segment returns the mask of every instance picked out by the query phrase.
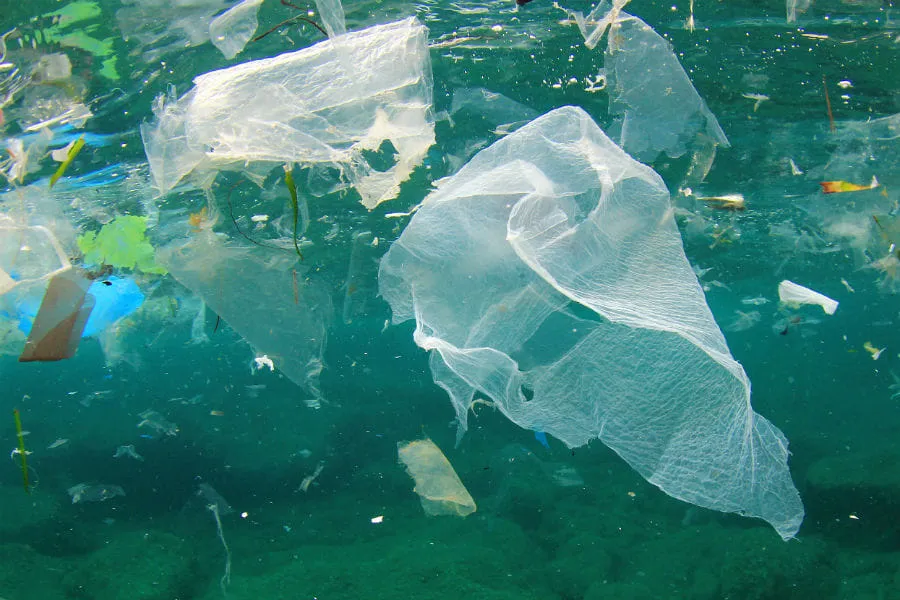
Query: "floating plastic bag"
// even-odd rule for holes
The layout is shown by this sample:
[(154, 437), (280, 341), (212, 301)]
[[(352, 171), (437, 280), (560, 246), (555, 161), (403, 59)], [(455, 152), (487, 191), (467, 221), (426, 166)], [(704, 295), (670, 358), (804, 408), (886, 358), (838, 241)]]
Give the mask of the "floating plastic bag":
[[(357, 189), (368, 209), (392, 198), (434, 142), (431, 75), (426, 29), (415, 17), (334, 37), (305, 49), (212, 72), (196, 77), (192, 91), (177, 100), (159, 97), (155, 110), (157, 122), (140, 128), (155, 184), (165, 194), (190, 173), (200, 176), (223, 169), (241, 170), (292, 163), (336, 166)], [(391, 168), (377, 171), (366, 162), (365, 153), (379, 151), (386, 140), (393, 146)]]
[(409, 474), (416, 482), (414, 490), (419, 496), (423, 508), (428, 515), (450, 515), (464, 517), (476, 511), (475, 502), (461, 481), (450, 463), (438, 447), (429, 438), (398, 445), (399, 459), (406, 467)]
[(453, 177), (442, 180), (383, 258), (379, 275), (380, 294), (392, 305), (394, 323), (416, 318), (415, 343), (432, 352), (430, 362), (434, 380), (450, 394), (462, 433), (476, 392), (489, 397), (508, 418), (525, 428), (547, 432), (574, 448), (598, 437), (649, 481), (674, 497), (712, 509), (764, 518), (786, 539), (796, 534), (804, 512), (787, 467), (787, 441), (781, 432), (750, 407), (750, 385), (744, 370), (731, 356), (683, 250), (666, 186), (655, 172), (624, 154), (580, 108), (564, 107), (548, 113), (480, 152)]
[(778, 290), (779, 298), (781, 302), (792, 305), (810, 304), (821, 306), (824, 312), (829, 315), (833, 315), (838, 308), (839, 302), (815, 291), (795, 283), (788, 280), (785, 280), (779, 283)]

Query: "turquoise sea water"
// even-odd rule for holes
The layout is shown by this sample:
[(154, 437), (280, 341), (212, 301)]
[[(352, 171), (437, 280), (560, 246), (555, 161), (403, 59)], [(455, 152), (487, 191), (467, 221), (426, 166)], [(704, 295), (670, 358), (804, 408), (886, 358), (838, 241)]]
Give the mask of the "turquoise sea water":
[[(74, 239), (123, 215), (147, 216), (149, 240), (169, 267), (184, 256), (198, 289), (188, 289), (183, 278), (114, 268), (137, 283), (146, 298), (140, 309), (80, 343), (74, 357), (57, 362), (17, 362), (24, 343), (13, 304), (2, 305), (0, 436), (10, 452), (19, 445), (12, 410), (20, 411), (30, 478), (26, 493), (16, 452), (0, 471), (0, 598), (7, 600), (77, 599), (514, 598), (520, 599), (683, 598), (900, 598), (900, 268), (895, 244), (900, 244), (900, 15), (891, 1), (816, 0), (790, 24), (781, 1), (695, 0), (690, 31), (691, 3), (634, 0), (624, 8), (663, 35), (730, 141), (703, 179), (687, 175), (692, 155), (649, 159), (670, 190), (685, 251), (732, 353), (751, 378), (753, 407), (790, 439), (789, 469), (807, 513), (796, 538), (786, 542), (764, 521), (695, 507), (664, 494), (598, 440), (576, 448), (517, 426), (486, 401), (470, 407), (467, 432), (457, 445), (456, 415), (445, 391), (434, 383), (428, 354), (413, 342), (413, 321), (390, 325), (391, 309), (378, 295), (378, 262), (411, 219), (384, 216), (416, 207), (439, 180), (523, 122), (563, 105), (577, 105), (612, 133), (608, 90), (588, 91), (604, 63), (605, 41), (591, 51), (569, 14), (543, 0), (516, 9), (514, 2), (346, 2), (348, 32), (413, 16), (428, 27), (435, 142), (394, 199), (368, 211), (354, 188), (325, 191), (334, 174), (294, 170), (309, 216), (298, 263), (292, 243), (291, 205), (280, 165), (261, 173), (259, 188), (233, 172), (221, 174), (202, 191), (195, 181), (162, 195), (155, 191), (140, 131), (160, 94), (184, 95), (199, 74), (309, 46), (324, 38), (310, 25), (281, 27), (228, 61), (209, 42), (208, 23), (228, 2), (7, 2), (0, 14), (7, 49), (0, 81), (4, 170), (18, 151), (12, 140), (30, 140), (28, 127), (82, 103), (93, 115), (72, 127), (56, 124), (48, 149), (34, 152), (27, 172), (0, 190), (0, 214), (50, 226), (75, 266), (91, 267)], [(427, 515), (398, 456), (398, 444), (428, 437), (443, 451), (478, 508), (466, 518)], [(163, 248), (213, 228), (262, 258), (257, 274), (182, 253), (166, 257)], [(841, 302), (830, 317), (815, 305), (792, 309), (778, 302), (778, 283), (793, 280)], [(296, 385), (278, 362), (291, 354), (322, 361), (318, 385)], [(47, 154), (83, 134), (86, 143), (52, 190), (46, 181), (59, 167)], [(265, 0), (259, 10), (259, 34), (298, 14), (296, 9)], [(57, 79), (33, 75), (43, 56), (66, 54), (72, 73)], [(715, 210), (700, 199), (742, 193), (745, 210)], [(467, 90), (486, 90), (507, 100), (453, 108)], [(283, 298), (296, 317), (275, 323), (262, 298)], [(243, 300), (230, 322), (213, 310), (228, 293)], [(840, 181), (868, 187), (872, 189), (824, 194), (819, 182)], [(290, 258), (289, 276), (269, 286), (264, 274)], [(387, 153), (382, 146), (366, 155), (376, 171)], [(253, 362), (268, 351), (276, 359), (274, 372)], [(284, 248), (253, 246), (235, 232), (238, 226), (253, 239)], [(279, 339), (279, 353), (258, 347), (260, 339)], [(295, 323), (310, 324), (293, 338), (279, 335)], [(271, 215), (264, 229), (249, 217)], [(587, 13), (587, 2), (565, 7)]]

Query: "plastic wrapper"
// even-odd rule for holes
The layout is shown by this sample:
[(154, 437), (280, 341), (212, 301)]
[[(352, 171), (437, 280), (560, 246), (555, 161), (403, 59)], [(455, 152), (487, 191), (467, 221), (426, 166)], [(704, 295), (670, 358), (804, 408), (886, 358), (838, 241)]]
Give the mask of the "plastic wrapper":
[(833, 315), (837, 309), (839, 304), (838, 302), (820, 293), (788, 280), (783, 280), (778, 287), (779, 300), (785, 304), (794, 305), (810, 304), (820, 306), (826, 314)]
[[(432, 110), (431, 72), (427, 44), (427, 28), (412, 18), (334, 37), (301, 50), (197, 76), (192, 90), (178, 100), (160, 98), (155, 109), (157, 121), (140, 129), (155, 184), (165, 194), (190, 173), (201, 179), (207, 174), (224, 169), (251, 171), (288, 163), (335, 166), (357, 190), (368, 208), (398, 195), (399, 185), (421, 161), (434, 140)], [(386, 142), (393, 146), (390, 169), (376, 170), (368, 164), (365, 153), (379, 153)]]
[(430, 516), (447, 515), (464, 517), (476, 512), (476, 504), (448, 460), (438, 447), (429, 438), (398, 445), (399, 459), (406, 467), (409, 474), (416, 482), (414, 490), (419, 496), (424, 511)]
[(548, 113), (480, 152), (454, 176), (441, 181), (382, 260), (379, 277), (380, 293), (391, 305), (395, 322), (416, 319), (415, 342), (430, 353), (433, 379), (450, 394), (462, 433), (476, 393), (488, 396), (502, 413), (522, 427), (545, 432), (575, 448), (599, 437), (651, 483), (674, 497), (712, 509), (764, 518), (786, 539), (796, 534), (804, 511), (787, 466), (787, 440), (778, 429), (751, 409), (749, 379), (730, 353), (684, 252), (666, 187), (657, 173), (626, 155), (580, 108), (564, 107)]

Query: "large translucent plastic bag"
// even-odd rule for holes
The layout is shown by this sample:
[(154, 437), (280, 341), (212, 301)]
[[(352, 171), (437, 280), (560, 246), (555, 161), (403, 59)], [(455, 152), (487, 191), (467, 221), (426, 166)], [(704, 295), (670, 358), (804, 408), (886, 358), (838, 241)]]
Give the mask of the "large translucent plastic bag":
[[(431, 72), (427, 43), (427, 29), (414, 18), (336, 36), (305, 49), (210, 72), (195, 78), (193, 89), (181, 98), (159, 98), (155, 107), (156, 123), (142, 125), (142, 137), (155, 184), (164, 194), (190, 173), (202, 179), (204, 175), (223, 169), (242, 170), (253, 164), (279, 165), (285, 163), (336, 167), (357, 190), (368, 208), (398, 195), (399, 186), (419, 163), (434, 140)], [(384, 142), (390, 141), (393, 164), (387, 170), (377, 170), (368, 164), (365, 154), (381, 150)]]
[(794, 536), (804, 512), (787, 467), (787, 441), (780, 431), (750, 408), (750, 384), (740, 364), (732, 358), (685, 256), (664, 183), (654, 171), (628, 157), (580, 108), (564, 107), (548, 113), (479, 153), (453, 177), (441, 181), (382, 260), (379, 279), (381, 293), (392, 307), (394, 322), (416, 318), (415, 342), (431, 352), (431, 367), (435, 381), (450, 394), (462, 430), (476, 393), (489, 397), (505, 415), (522, 427), (548, 432), (573, 448), (598, 437), (652, 483), (674, 497), (708, 508), (764, 518), (786, 539)]

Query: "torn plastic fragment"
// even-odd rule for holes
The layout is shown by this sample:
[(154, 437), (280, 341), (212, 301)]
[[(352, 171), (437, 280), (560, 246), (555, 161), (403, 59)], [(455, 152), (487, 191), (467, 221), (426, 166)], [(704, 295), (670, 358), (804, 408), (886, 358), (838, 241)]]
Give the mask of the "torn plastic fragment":
[(258, 24), (257, 13), (263, 0), (243, 0), (212, 20), (209, 27), (210, 40), (222, 53), (227, 59), (231, 59), (241, 52), (257, 30)]
[(54, 361), (70, 358), (76, 351), (85, 326), (94, 304), (94, 298), (86, 293), (91, 283), (72, 268), (56, 275), (51, 279), (18, 362)]
[(70, 495), (73, 504), (81, 502), (100, 502), (120, 496), (126, 496), (123, 488), (117, 485), (109, 484), (98, 484), (92, 485), (81, 483), (71, 487), (66, 491)]
[(821, 306), (824, 312), (829, 315), (833, 315), (838, 308), (839, 302), (832, 299), (820, 293), (800, 285), (788, 280), (783, 280), (778, 287), (778, 292), (780, 301), (786, 304), (795, 306), (799, 305), (808, 304)]
[(398, 444), (399, 458), (416, 484), (414, 490), (418, 494), (424, 511), (430, 516), (447, 515), (464, 517), (476, 511), (476, 504), (446, 457), (431, 440), (427, 439)]

